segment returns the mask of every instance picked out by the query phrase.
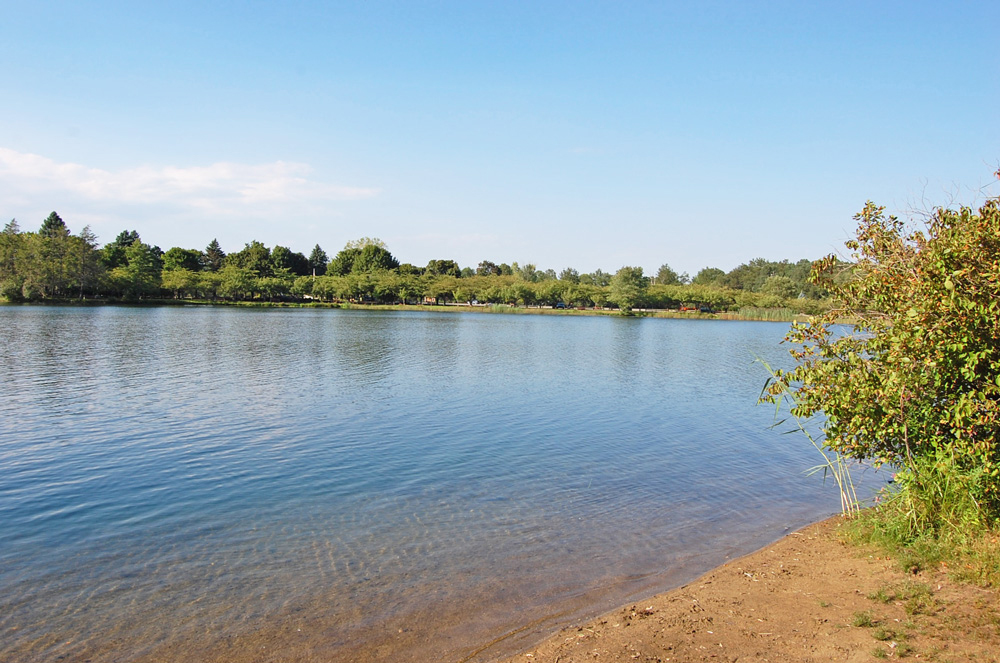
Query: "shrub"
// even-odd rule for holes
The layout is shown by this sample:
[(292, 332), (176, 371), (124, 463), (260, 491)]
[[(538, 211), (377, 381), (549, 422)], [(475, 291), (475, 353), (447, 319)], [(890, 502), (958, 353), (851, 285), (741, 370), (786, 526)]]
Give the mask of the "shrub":
[[(976, 212), (969, 208), (936, 210), (922, 230), (907, 231), (903, 223), (869, 201), (858, 216), (857, 238), (847, 243), (855, 260), (845, 278), (843, 264), (832, 255), (814, 264), (812, 280), (827, 288), (840, 306), (808, 323), (795, 324), (787, 336), (799, 365), (789, 372), (775, 371), (763, 399), (775, 402), (790, 393), (795, 417), (824, 416), (825, 448), (847, 457), (899, 469), (892, 499), (899, 541), (914, 540), (926, 534), (950, 536), (994, 525), (1000, 515), (1000, 335), (1000, 204), (992, 198)], [(855, 322), (852, 328), (837, 323), (845, 318)]]

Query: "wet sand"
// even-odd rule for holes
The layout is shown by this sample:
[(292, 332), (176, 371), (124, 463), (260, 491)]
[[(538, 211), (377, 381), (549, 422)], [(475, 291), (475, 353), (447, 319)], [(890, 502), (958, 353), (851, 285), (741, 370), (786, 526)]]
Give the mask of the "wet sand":
[[(870, 661), (879, 658), (949, 661), (1000, 661), (1000, 596), (997, 591), (950, 581), (945, 568), (909, 573), (882, 556), (844, 544), (835, 534), (839, 518), (832, 518), (794, 533), (757, 552), (728, 563), (682, 587), (627, 606), (591, 621), (569, 626), (504, 663), (530, 663), (709, 661)], [(881, 590), (882, 598), (872, 597)]]

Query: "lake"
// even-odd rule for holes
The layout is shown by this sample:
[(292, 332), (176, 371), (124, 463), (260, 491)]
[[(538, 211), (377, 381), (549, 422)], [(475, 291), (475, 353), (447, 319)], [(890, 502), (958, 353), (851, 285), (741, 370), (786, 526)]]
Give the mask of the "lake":
[(767, 374), (754, 357), (787, 367), (782, 323), (299, 309), (0, 306), (0, 661), (295, 660), (489, 661), (518, 651), (560, 625), (687, 582), (706, 570), (840, 509), (834, 485), (804, 474), (820, 457), (805, 439), (772, 430), (774, 408), (754, 405)]

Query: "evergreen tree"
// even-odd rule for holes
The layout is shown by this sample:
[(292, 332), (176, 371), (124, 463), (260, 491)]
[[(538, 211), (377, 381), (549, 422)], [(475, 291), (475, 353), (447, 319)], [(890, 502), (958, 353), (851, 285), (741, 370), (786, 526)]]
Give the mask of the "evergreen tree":
[(204, 251), (204, 269), (208, 271), (215, 272), (219, 271), (223, 266), (226, 254), (221, 248), (217, 239), (213, 239)]
[(325, 275), (329, 261), (329, 258), (325, 251), (316, 243), (308, 259), (311, 271), (314, 276), (320, 276)]
[(683, 283), (678, 273), (667, 264), (665, 263), (660, 266), (655, 279), (656, 284), (661, 285), (679, 285)]
[(136, 242), (140, 240), (138, 232), (134, 230), (125, 230), (120, 233), (113, 242), (106, 245), (102, 250), (102, 262), (109, 271), (126, 264), (126, 257), (125, 250)]
[(65, 223), (54, 210), (43, 222), (39, 231), (41, 235), (51, 238), (58, 237), (64, 237), (68, 235), (69, 231)]
[(22, 242), (19, 226), (14, 218), (4, 228), (0, 236), (0, 297), (5, 297), (9, 299), (20, 299), (23, 279), (18, 276), (16, 266), (18, 253)]
[(95, 292), (105, 270), (100, 259), (100, 253), (97, 248), (97, 237), (88, 225), (80, 232), (76, 246), (76, 253), (74, 264), (77, 272), (76, 276), (79, 288), (79, 296), (82, 300), (86, 292)]
[(280, 245), (274, 247), (271, 252), (271, 262), (275, 275), (283, 271), (298, 276), (303, 276), (311, 274), (312, 267), (307, 258), (301, 252), (294, 252), (288, 248)]

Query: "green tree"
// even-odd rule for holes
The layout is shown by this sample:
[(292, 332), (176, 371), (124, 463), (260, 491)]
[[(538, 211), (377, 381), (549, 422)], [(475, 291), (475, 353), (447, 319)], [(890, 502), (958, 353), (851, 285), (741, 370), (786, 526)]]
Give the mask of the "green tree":
[(271, 252), (271, 265), (272, 273), (276, 275), (282, 270), (286, 270), (291, 274), (298, 276), (304, 276), (312, 273), (312, 267), (308, 259), (301, 252), (294, 252), (288, 248), (280, 245), (274, 247)]
[(327, 273), (331, 275), (343, 276), (352, 273), (355, 260), (361, 254), (361, 249), (348, 247), (340, 251), (330, 262), (328, 266)]
[(299, 298), (314, 298), (313, 290), (316, 282), (316, 277), (310, 276), (300, 276), (294, 280), (290, 289), (290, 294)]
[(624, 315), (630, 315), (633, 309), (641, 300), (647, 286), (647, 280), (643, 275), (642, 267), (633, 267), (628, 266), (620, 268), (611, 279), (608, 298), (618, 305), (620, 312)]
[(580, 275), (580, 283), (605, 287), (610, 286), (611, 276), (600, 269), (596, 269), (594, 272)]
[(125, 249), (125, 264), (111, 270), (111, 277), (117, 289), (125, 299), (138, 299), (155, 294), (160, 286), (161, 264), (159, 252), (156, 248), (137, 240), (133, 244)]
[(202, 271), (197, 274), (198, 280), (196, 293), (202, 297), (214, 300), (218, 298), (222, 282), (222, 278), (219, 271)]
[(399, 263), (392, 255), (384, 245), (366, 244), (360, 251), (353, 261), (351, 269), (351, 272), (357, 274), (367, 274), (377, 272), (383, 270), (394, 270), (399, 267)]
[(498, 276), (502, 274), (500, 266), (490, 261), (485, 260), (480, 262), (476, 270), (477, 275), (484, 276), (489, 276), (493, 275)]
[(12, 300), (16, 300), (22, 298), (23, 278), (17, 271), (17, 260), (23, 241), (19, 227), (15, 219), (12, 219), (4, 228), (0, 236), (0, 297)]
[(137, 241), (140, 241), (140, 237), (137, 231), (133, 230), (125, 230), (120, 233), (114, 241), (104, 246), (101, 259), (107, 269), (112, 270), (126, 263), (125, 250)]
[(317, 243), (313, 249), (308, 258), (310, 270), (313, 276), (323, 276), (326, 272), (329, 258), (326, 252)]
[(717, 279), (717, 283), (731, 288), (751, 292), (760, 292), (767, 280), (774, 276), (782, 276), (791, 280), (796, 285), (796, 294), (801, 291), (809, 296), (821, 296), (825, 294), (820, 287), (810, 287), (808, 277), (812, 262), (804, 259), (792, 264), (789, 260), (776, 261), (769, 261), (762, 258), (757, 258), (747, 263), (740, 265), (721, 278)]
[(388, 251), (387, 245), (380, 238), (363, 237), (356, 240), (348, 241), (345, 245), (345, 249), (356, 249), (361, 250), (368, 246), (373, 246)]
[(455, 260), (431, 260), (425, 268), (423, 273), (433, 275), (446, 276), (461, 277), (461, 269)]
[(425, 275), (423, 282), (423, 295), (436, 299), (438, 304), (445, 304), (453, 295), (454, 290), (458, 288), (459, 284), (457, 277), (446, 275)]
[(234, 264), (227, 264), (217, 273), (220, 278), (218, 289), (219, 294), (227, 298), (237, 300), (252, 296), (256, 276), (251, 269), (238, 266)]
[(286, 270), (281, 270), (276, 272), (272, 276), (264, 277), (259, 277), (253, 280), (252, 290), (271, 301), (285, 297), (289, 294), (294, 282), (295, 276)]
[(519, 279), (510, 283), (505, 289), (505, 299), (514, 305), (521, 304), (529, 307), (535, 300), (535, 295), (533, 290), (530, 286), (530, 282)]
[(721, 282), (725, 276), (725, 272), (721, 269), (710, 267), (705, 267), (699, 271), (691, 282), (693, 285), (715, 285)]
[[(793, 370), (776, 372), (767, 397), (773, 401), (791, 394), (794, 414), (802, 418), (823, 412), (825, 447), (846, 457), (900, 467), (897, 484), (913, 534), (950, 528), (959, 521), (994, 522), (1000, 513), (1000, 207), (994, 198), (978, 209), (936, 210), (924, 230), (907, 231), (903, 223), (869, 201), (857, 218), (857, 237), (847, 243), (855, 260), (849, 280), (834, 278), (844, 265), (832, 255), (814, 265), (814, 278), (826, 286), (841, 306), (807, 324), (796, 324), (788, 335), (798, 366)], [(966, 500), (969, 509), (960, 514), (942, 511), (948, 495)], [(853, 333), (845, 334), (837, 324), (846, 316), (856, 322)]]
[(24, 264), (25, 283), (33, 292), (30, 298), (41, 297), (66, 297), (78, 283), (80, 268), (79, 259), (81, 255), (78, 245), (79, 238), (72, 237), (61, 219), (54, 213), (48, 217), (38, 233), (28, 237), (24, 247), (29, 248), (23, 254), (29, 264)]
[(182, 267), (170, 269), (164, 269), (161, 274), (161, 287), (172, 292), (175, 299), (179, 298), (192, 296), (199, 291), (202, 285), (199, 272), (193, 271)]
[(586, 298), (585, 290), (586, 286), (582, 286), (569, 281), (564, 281), (564, 288), (562, 294), (562, 301), (569, 306), (576, 306), (581, 304)]
[(396, 286), (396, 294), (402, 303), (406, 304), (408, 300), (418, 297), (421, 291), (419, 283), (414, 275), (401, 274)]
[(222, 269), (226, 257), (226, 253), (222, 249), (217, 239), (213, 239), (206, 248), (204, 252), (203, 268), (207, 271), (216, 272)]
[(312, 280), (311, 295), (315, 298), (326, 301), (334, 299), (337, 295), (337, 288), (336, 284), (341, 278), (328, 275), (313, 277)]
[(580, 277), (579, 272), (575, 269), (568, 267), (559, 272), (559, 280), (567, 281), (567, 282), (575, 284), (580, 283)]
[(456, 286), (452, 292), (452, 297), (454, 301), (459, 302), (471, 303), (472, 300), (476, 299), (476, 292), (474, 288), (469, 285), (467, 281), (464, 280), (457, 282)]
[(676, 271), (671, 268), (668, 264), (664, 263), (658, 269), (655, 279), (656, 284), (661, 285), (679, 285), (685, 282)]
[(69, 235), (69, 230), (61, 217), (54, 211), (42, 222), (39, 232), (43, 237), (52, 238), (64, 237)]
[(100, 258), (100, 253), (97, 248), (97, 238), (88, 225), (83, 228), (78, 237), (74, 238), (72, 262), (78, 287), (80, 300), (84, 298), (85, 293), (95, 293), (106, 273)]
[(553, 279), (547, 279), (535, 284), (535, 300), (540, 304), (550, 306), (554, 306), (563, 301), (564, 293), (566, 289), (566, 282)]
[(763, 294), (770, 295), (781, 298), (792, 298), (797, 296), (800, 291), (798, 286), (790, 277), (778, 274), (767, 277), (759, 290)]
[(185, 269), (193, 272), (200, 271), (204, 260), (204, 256), (199, 250), (185, 249), (178, 247), (173, 247), (164, 253), (163, 258), (163, 270)]
[(264, 277), (271, 276), (273, 271), (270, 249), (261, 242), (253, 239), (241, 251), (229, 254), (225, 260), (226, 264), (249, 270), (256, 277)]
[(535, 264), (528, 263), (523, 266), (519, 266), (518, 263), (514, 263), (512, 267), (514, 274), (524, 281), (529, 282), (535, 282), (539, 280), (539, 273)]
[(37, 233), (21, 233), (16, 222), (12, 220), (0, 235), (0, 288), (7, 299), (28, 298), (68, 297), (77, 294), (82, 297), (96, 287), (101, 271), (96, 263), (96, 238), (88, 226), (77, 236), (71, 235), (66, 225), (56, 212), (52, 212), (45, 220)]

